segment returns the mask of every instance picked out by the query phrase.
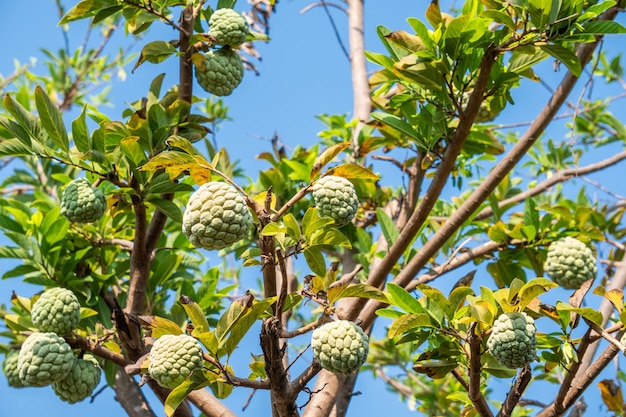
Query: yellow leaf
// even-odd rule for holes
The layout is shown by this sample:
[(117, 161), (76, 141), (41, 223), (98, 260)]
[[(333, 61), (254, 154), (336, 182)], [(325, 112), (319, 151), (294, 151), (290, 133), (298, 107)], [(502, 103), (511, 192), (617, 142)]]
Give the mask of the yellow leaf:
[(432, 0), (429, 6), (426, 11), (426, 17), (428, 21), (433, 27), (437, 27), (442, 21), (442, 16), (440, 11), (439, 2), (438, 0)]
[(624, 402), (621, 387), (615, 384), (612, 380), (606, 379), (599, 382), (598, 385), (600, 389), (602, 398), (605, 404), (609, 410), (618, 413), (618, 415), (623, 416), (624, 414)]

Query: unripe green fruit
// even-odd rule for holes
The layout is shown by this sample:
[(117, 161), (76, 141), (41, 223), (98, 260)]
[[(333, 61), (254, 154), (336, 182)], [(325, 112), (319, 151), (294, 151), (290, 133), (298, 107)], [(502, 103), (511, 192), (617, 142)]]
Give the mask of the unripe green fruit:
[(209, 93), (219, 96), (228, 96), (241, 83), (244, 73), (244, 69), (242, 61), (239, 55), (228, 46), (225, 46), (215, 51), (210, 51), (203, 55), (198, 53), (192, 57), (192, 61), (195, 67), (195, 76), (200, 86)]
[(366, 360), (369, 348), (368, 337), (359, 326), (350, 321), (344, 320), (329, 322), (316, 329), (312, 333), (311, 345), (314, 356), (324, 369), (337, 374), (350, 374), (361, 367)]
[(568, 289), (578, 289), (586, 281), (596, 276), (597, 271), (596, 258), (591, 249), (582, 242), (572, 237), (569, 236), (552, 242), (548, 248), (547, 258), (544, 264), (544, 270), (554, 281), (562, 287)]
[(72, 291), (59, 287), (55, 287), (45, 291), (33, 305), (31, 310), (32, 322), (41, 332), (53, 332), (61, 335), (65, 335), (73, 331), (76, 327), (80, 319), (80, 305), (78, 300)]
[(213, 13), (209, 19), (209, 30), (208, 35), (214, 38), (219, 44), (233, 46), (240, 46), (245, 40), (249, 30), (248, 24), (243, 15), (229, 8), (222, 8), (213, 12)]
[(182, 383), (191, 375), (194, 370), (202, 368), (203, 364), (202, 351), (200, 344), (195, 338), (187, 335), (163, 335), (155, 341), (150, 352), (148, 371), (150, 375), (159, 385), (173, 389)]
[(226, 183), (220, 182), (207, 182), (191, 195), (183, 216), (183, 232), (195, 247), (211, 250), (225, 248), (246, 237), (252, 225), (253, 219), (244, 199), (234, 187)]
[(3, 363), (2, 368), (4, 374), (7, 379), (8, 385), (15, 388), (20, 388), (25, 386), (19, 377), (18, 365), (18, 361), (19, 351), (13, 350), (7, 354)]
[(94, 222), (101, 218), (106, 208), (106, 200), (102, 191), (96, 187), (92, 187), (90, 182), (85, 178), (78, 178), (67, 185), (63, 193), (61, 203), (61, 214), (68, 218), (71, 222), (82, 223), (89, 223)]
[(487, 347), (491, 355), (502, 365), (511, 368), (521, 368), (529, 364), (535, 359), (536, 353), (536, 331), (534, 320), (523, 312), (502, 313), (495, 322), (490, 335), (487, 341)]
[(53, 383), (52, 387), (56, 395), (62, 400), (71, 404), (81, 401), (90, 396), (99, 383), (101, 376), (101, 369), (95, 357), (91, 355), (86, 355), (82, 358), (76, 358), (70, 372), (62, 379)]
[(18, 358), (18, 366), (19, 378), (25, 385), (32, 386), (43, 386), (48, 385), (63, 378), (68, 374), (72, 367), (75, 359), (70, 347), (63, 338), (52, 332), (35, 332), (28, 336), (22, 345), (20, 351)]
[(358, 207), (358, 197), (352, 183), (345, 178), (331, 175), (320, 178), (313, 187), (312, 193), (314, 201), (320, 216), (332, 217), (335, 221), (335, 224), (339, 227), (343, 226), (351, 222), (355, 215)]

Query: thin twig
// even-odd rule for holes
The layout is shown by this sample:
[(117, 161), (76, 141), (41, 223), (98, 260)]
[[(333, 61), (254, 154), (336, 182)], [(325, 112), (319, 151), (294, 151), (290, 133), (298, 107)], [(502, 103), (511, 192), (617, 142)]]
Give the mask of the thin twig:
[(347, 13), (349, 12), (344, 8), (336, 4), (332, 3), (328, 3), (322, 0), (322, 1), (315, 3), (309, 5), (301, 10), (300, 13), (303, 14), (315, 7), (319, 6), (323, 7), (326, 14), (329, 20), (336, 38), (343, 53), (348, 60), (350, 60), (350, 55), (345, 46), (342, 39), (337, 26), (330, 12), (329, 7), (330, 6), (337, 8)]

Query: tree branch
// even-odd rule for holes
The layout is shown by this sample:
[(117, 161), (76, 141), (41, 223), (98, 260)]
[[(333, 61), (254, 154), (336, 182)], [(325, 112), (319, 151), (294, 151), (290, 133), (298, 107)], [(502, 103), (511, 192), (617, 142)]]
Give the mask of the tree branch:
[(115, 398), (126, 412), (129, 417), (156, 417), (156, 415), (150, 406), (138, 385), (132, 377), (126, 374), (122, 368), (117, 370), (113, 387), (113, 389), (116, 393)]
[(472, 402), (476, 410), (481, 417), (494, 417), (482, 393), (480, 385), (481, 377), (481, 342), (480, 338), (476, 333), (476, 323), (472, 323), (469, 328), (468, 333), (468, 341), (470, 349), (469, 389), (468, 394), (469, 398)]
[[(500, 208), (519, 203), (527, 199), (540, 194), (554, 185), (568, 180), (574, 177), (580, 176), (598, 171), (614, 165), (626, 158), (626, 150), (604, 160), (581, 167), (571, 168), (556, 172), (554, 175), (531, 188), (512, 197), (504, 200), (499, 201), (498, 206)], [(493, 208), (487, 207), (472, 218), (475, 220), (483, 220), (493, 215)]]
[(510, 417), (532, 377), (530, 366), (526, 365), (520, 372), (516, 380), (514, 385), (509, 392), (496, 417)]

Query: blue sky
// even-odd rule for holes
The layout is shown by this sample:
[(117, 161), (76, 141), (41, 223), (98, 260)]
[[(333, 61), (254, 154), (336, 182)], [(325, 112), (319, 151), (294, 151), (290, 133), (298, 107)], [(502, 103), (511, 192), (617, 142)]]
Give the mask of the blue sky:
[[(271, 43), (257, 45), (264, 59), (259, 65), (261, 76), (247, 73), (242, 83), (233, 94), (224, 100), (234, 121), (224, 124), (218, 135), (218, 143), (228, 148), (234, 159), (240, 159), (251, 176), (259, 164), (253, 156), (268, 148), (268, 140), (276, 133), (289, 149), (299, 144), (310, 145), (316, 142), (318, 132), (324, 128), (314, 115), (351, 113), (352, 101), (349, 63), (345, 58), (322, 8), (316, 8), (304, 14), (299, 13), (309, 2), (290, 0), (279, 2), (278, 12), (271, 20)], [(64, 46), (61, 31), (56, 25), (58, 18), (53, 0), (26, 1), (5, 1), (0, 19), (0, 37), (6, 40), (0, 48), (0, 73), (6, 76), (13, 71), (13, 58), (25, 64), (33, 56), (38, 58), (37, 73), (44, 73), (39, 47), (55, 51)], [(123, 415), (123, 411), (113, 398), (113, 390), (105, 389), (91, 404), (87, 401), (74, 405), (68, 405), (58, 400), (49, 387), (9, 390), (4, 378), (0, 378), (0, 417), (19, 415), (89, 415), (93, 417)], [(411, 16), (423, 18), (426, 1), (404, 0), (384, 1), (374, 0), (366, 3), (366, 49), (383, 52), (375, 30), (378, 24), (394, 29), (411, 30), (405, 19)], [(113, 86), (112, 95), (114, 108), (101, 110), (114, 118), (120, 118), (126, 102), (134, 101), (145, 94), (152, 79), (161, 72), (167, 72), (165, 87), (175, 83), (176, 61), (172, 59), (163, 65), (144, 64), (131, 74), (129, 67), (126, 81)], [(361, 375), (356, 389), (363, 394), (353, 398), (349, 416), (394, 414), (398, 416), (412, 414), (381, 382), (373, 382), (369, 375)], [(537, 103), (543, 103), (549, 92), (532, 90), (535, 95), (529, 96), (521, 89), (514, 93), (516, 106), (502, 116), (507, 121), (531, 120), (538, 111)], [(248, 389), (236, 389), (226, 402), (239, 416), (267, 416), (268, 406), (267, 396), (257, 392), (246, 412), (239, 412), (249, 393)], [(17, 279), (0, 281), (0, 302), (8, 303), (12, 289), (27, 297), (38, 291), (38, 287), (21, 284)], [(156, 39), (168, 40), (176, 36), (172, 29), (156, 24), (144, 41)], [(82, 43), (84, 23), (78, 22), (71, 26), (70, 41), (72, 49)], [(259, 354), (257, 338), (252, 333), (239, 347)], [(331, 9), (345, 41), (345, 17), (335, 9)], [(543, 74), (548, 83), (556, 83), (563, 74), (551, 74), (545, 66)], [(626, 194), (624, 184), (605, 178), (617, 193)], [(130, 41), (119, 32), (114, 39), (115, 45), (125, 45)], [(550, 131), (557, 137), (564, 137), (563, 127)], [(509, 381), (502, 381), (502, 397), (508, 390)], [(153, 405), (158, 415), (162, 415), (160, 404), (154, 400)], [(3, 259), (0, 263), (0, 275), (9, 265)], [(134, 49), (139, 51), (142, 40)]]

